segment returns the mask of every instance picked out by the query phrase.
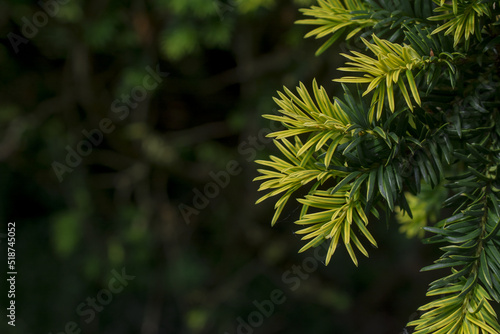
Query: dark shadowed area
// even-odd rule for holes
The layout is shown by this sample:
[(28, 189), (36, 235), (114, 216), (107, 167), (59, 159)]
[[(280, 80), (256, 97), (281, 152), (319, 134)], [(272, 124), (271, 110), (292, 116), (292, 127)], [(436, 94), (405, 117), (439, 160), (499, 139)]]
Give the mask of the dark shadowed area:
[[(343, 61), (338, 54), (346, 47), (338, 43), (317, 58), (314, 54), (322, 42), (302, 38), (311, 28), (293, 23), (302, 17), (298, 9), (313, 4), (308, 0), (127, 0), (43, 0), (39, 2), (7, 0), (0, 3), (0, 89), (0, 279), (0, 331), (5, 334), (68, 333), (146, 334), (173, 333), (267, 334), (271, 333), (400, 334), (408, 321), (416, 317), (416, 308), (425, 303), (427, 284), (440, 273), (419, 273), (419, 269), (436, 259), (435, 249), (400, 235), (396, 223), (374, 222), (371, 229), (380, 246), (355, 267), (343, 247), (338, 250), (327, 268), (322, 264), (326, 252), (321, 247), (298, 254), (303, 242), (294, 234), (298, 208), (292, 200), (272, 229), (273, 204), (270, 200), (256, 206), (258, 184), (251, 181), (258, 175), (255, 160), (276, 152), (266, 134), (280, 128), (260, 115), (278, 112), (272, 98), (284, 85), (293, 90), (301, 81), (309, 88), (314, 77), (333, 96), (339, 89), (332, 81)], [(15, 221), (15, 299), (7, 297), (9, 282), (7, 224)], [(9, 302), (15, 300), (15, 327), (8, 325)]]

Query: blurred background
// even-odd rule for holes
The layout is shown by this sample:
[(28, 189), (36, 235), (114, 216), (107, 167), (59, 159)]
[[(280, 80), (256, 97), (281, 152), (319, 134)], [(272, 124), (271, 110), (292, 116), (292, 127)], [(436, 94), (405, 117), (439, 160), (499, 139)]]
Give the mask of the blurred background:
[[(327, 268), (313, 251), (296, 254), (303, 243), (293, 233), (298, 206), (291, 202), (274, 228), (269, 225), (274, 211), (272, 200), (257, 205), (256, 158), (264, 158), (275, 151), (265, 134), (278, 126), (262, 118), (262, 114), (278, 112), (272, 98), (284, 85), (292, 89), (302, 80), (309, 88), (314, 77), (334, 96), (339, 88), (331, 81), (342, 62), (338, 53), (347, 49), (339, 42), (318, 58), (313, 55), (322, 42), (302, 38), (312, 27), (295, 25), (301, 7), (311, 6), (312, 0), (44, 0), (40, 1), (4, 0), (0, 2), (0, 196), (1, 288), (0, 329), (1, 333), (199, 333), (339, 333), (402, 333), (405, 324), (416, 316), (415, 310), (426, 301), (425, 290), (436, 273), (419, 273), (419, 269), (436, 259), (436, 251), (399, 233), (397, 223), (374, 222), (370, 225), (379, 245), (356, 269), (343, 247), (339, 249)], [(7, 326), (7, 222), (16, 222), (16, 327)]]

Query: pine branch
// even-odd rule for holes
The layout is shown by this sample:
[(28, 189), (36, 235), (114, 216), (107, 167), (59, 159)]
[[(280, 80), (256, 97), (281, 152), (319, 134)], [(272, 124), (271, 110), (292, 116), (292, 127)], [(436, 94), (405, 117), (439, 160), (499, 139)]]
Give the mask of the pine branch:
[(432, 33), (435, 34), (445, 30), (445, 35), (454, 34), (454, 46), (457, 46), (461, 39), (464, 38), (467, 46), (471, 36), (475, 34), (477, 39), (481, 41), (481, 35), (482, 25), (480, 20), (482, 16), (492, 16), (491, 5), (478, 0), (472, 1), (465, 1), (453, 0), (451, 5), (442, 0), (435, 0), (434, 2), (439, 4), (439, 7), (434, 11), (442, 14), (427, 18), (431, 21), (436, 21), (447, 20), (447, 22), (435, 29)]
[[(489, 302), (493, 299), (500, 303), (500, 285), (498, 281), (500, 272), (500, 254), (498, 250), (500, 243), (500, 194), (494, 185), (498, 182), (497, 168), (500, 162), (499, 136), (492, 126), (490, 131), (482, 132), (481, 136), (474, 138), (482, 144), (467, 143), (459, 156), (468, 164), (467, 173), (451, 179), (447, 187), (458, 190), (458, 194), (447, 200), (446, 205), (457, 207), (453, 216), (439, 223), (434, 227), (425, 227), (424, 229), (436, 235), (427, 239), (428, 243), (448, 243), (449, 245), (441, 248), (445, 253), (432, 265), (425, 267), (422, 271), (433, 270), (452, 267), (452, 274), (431, 283), (427, 296), (447, 295), (423, 306), (418, 310), (427, 311), (418, 319), (407, 324), (416, 327), (415, 334), (432, 333), (469, 333), (473, 332), (492, 333), (500, 332), (497, 316)], [(498, 121), (497, 112), (489, 113), (489, 118), (492, 125)]]
[(407, 45), (402, 46), (384, 40), (380, 40), (377, 36), (373, 35), (375, 45), (370, 43), (364, 39), (361, 40), (376, 57), (375, 59), (354, 51), (352, 52), (354, 56), (343, 54), (342, 55), (352, 61), (345, 64), (352, 66), (339, 68), (339, 70), (350, 72), (360, 72), (366, 74), (362, 77), (344, 77), (340, 79), (335, 79), (334, 81), (346, 83), (369, 83), (368, 87), (362, 95), (366, 95), (373, 90), (375, 92), (372, 99), (371, 120), (373, 117), (373, 112), (377, 103), (377, 120), (381, 116), (384, 104), (385, 96), (387, 94), (390, 111), (395, 112), (394, 86), (397, 84), (410, 110), (413, 110), (413, 106), (404, 78), (405, 76), (414, 100), (419, 106), (421, 103), (420, 96), (415, 81), (412, 70), (420, 68), (424, 66), (425, 62), (419, 54), (411, 47)]
[(321, 38), (327, 35), (333, 35), (317, 50), (316, 55), (320, 55), (337, 40), (342, 36), (345, 31), (349, 31), (345, 39), (348, 40), (360, 32), (365, 28), (375, 25), (376, 21), (369, 18), (361, 18), (360, 12), (366, 13), (367, 7), (363, 1), (357, 0), (318, 0), (319, 6), (313, 6), (309, 9), (302, 9), (303, 15), (314, 17), (314, 19), (305, 19), (295, 22), (298, 24), (318, 25), (321, 26), (306, 34), (305, 37), (317, 36), (315, 38)]
[[(367, 226), (378, 219), (381, 209), (387, 218), (395, 211), (407, 235), (423, 234), (419, 227), (433, 235), (423, 241), (428, 244), (442, 243), (443, 256), (422, 271), (450, 268), (451, 273), (431, 283), (427, 295), (439, 298), (421, 307), (422, 317), (407, 324), (418, 334), (499, 333), (500, 327), (491, 302), (500, 303), (500, 130), (500, 93), (498, 55), (500, 40), (496, 27), (500, 11), (495, 0), (426, 0), (411, 2), (398, 1), (319, 0), (319, 5), (303, 11), (314, 19), (298, 22), (320, 26), (306, 36), (322, 37), (332, 34), (319, 53), (345, 34), (345, 41), (360, 33), (364, 46), (375, 56), (369, 56), (354, 50), (346, 57), (349, 61), (339, 70), (363, 74), (340, 78), (344, 95), (331, 100), (325, 90), (314, 82), (312, 96), (301, 83), (296, 95), (285, 89), (275, 101), (281, 108), (280, 115), (265, 115), (269, 119), (281, 122), (287, 129), (270, 134), (286, 160), (274, 156), (258, 162), (270, 169), (260, 169), (261, 190), (269, 190), (259, 201), (279, 194), (273, 225), (294, 192), (304, 186), (309, 188), (306, 196), (297, 200), (302, 208), (297, 224), (306, 243), (300, 252), (328, 241), (327, 265), (340, 243), (344, 244), (354, 264), (358, 265), (357, 252), (368, 256), (360, 236), (377, 245)], [(437, 216), (444, 197), (443, 208), (453, 208), (454, 215), (437, 223), (426, 220), (429, 215)], [(432, 210), (428, 209), (429, 192), (433, 197)], [(432, 9), (440, 14), (432, 17)], [(448, 189), (435, 188), (443, 184)], [(371, 35), (372, 41), (362, 38)]]

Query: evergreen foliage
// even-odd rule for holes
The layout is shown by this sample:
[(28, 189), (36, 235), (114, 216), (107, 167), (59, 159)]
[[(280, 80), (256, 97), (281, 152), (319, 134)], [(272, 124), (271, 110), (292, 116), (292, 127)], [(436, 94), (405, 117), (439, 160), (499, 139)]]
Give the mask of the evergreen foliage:
[(441, 270), (443, 277), (431, 283), (427, 295), (435, 299), (420, 308), (422, 316), (408, 324), (416, 334), (433, 333), (500, 333), (500, 326), (492, 304), (500, 302), (500, 140), (499, 86), (500, 62), (500, 8), (495, 0), (425, 0), (411, 1), (389, 0), (318, 0), (318, 4), (302, 11), (308, 18), (297, 23), (317, 26), (305, 37), (328, 38), (318, 51), (318, 56), (339, 39), (347, 41), (350, 54), (342, 54), (349, 62), (338, 70), (355, 74), (335, 79), (342, 84), (343, 95), (331, 98), (324, 88), (313, 82), (311, 92), (300, 82), (296, 94), (285, 87), (275, 100), (282, 115), (264, 115), (268, 119), (282, 123), (286, 129), (270, 134), (283, 156), (256, 161), (264, 167), (256, 179), (263, 181), (259, 190), (269, 191), (259, 201), (278, 195), (272, 225), (276, 223), (287, 202), (297, 190), (306, 187), (308, 194), (296, 200), (303, 206), (297, 223), (299, 232), (307, 242), (300, 252), (328, 241), (327, 265), (340, 242), (344, 244), (353, 262), (358, 265), (357, 252), (369, 256), (364, 244), (378, 245), (369, 230), (369, 225), (396, 212), (408, 236), (421, 235), (421, 228), (430, 234), (423, 243), (438, 244), (443, 253), (439, 260), (421, 270)]

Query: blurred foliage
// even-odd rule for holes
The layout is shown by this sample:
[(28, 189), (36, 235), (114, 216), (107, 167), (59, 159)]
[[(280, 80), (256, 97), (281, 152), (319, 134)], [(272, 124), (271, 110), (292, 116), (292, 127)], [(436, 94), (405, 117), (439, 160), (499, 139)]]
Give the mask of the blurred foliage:
[[(388, 246), (383, 251), (396, 258), (381, 264), (393, 277), (379, 276), (375, 285), (365, 279), (381, 273), (378, 266), (357, 271), (339, 254), (336, 267), (326, 268), (321, 264), (294, 290), (281, 277), (308, 258), (294, 254), (300, 240), (290, 241), (292, 231), (283, 226), (271, 231), (266, 222), (272, 206), (253, 207), (258, 194), (251, 180), (255, 175), (252, 159), (262, 157), (273, 151), (267, 138), (258, 134), (270, 126), (258, 116), (276, 110), (269, 96), (283, 85), (310, 80), (314, 77), (329, 89), (340, 60), (334, 53), (321, 59), (314, 57), (315, 41), (304, 40), (305, 27), (292, 24), (301, 17), (298, 8), (315, 2), (310, 0), (240, 1), (165, 0), (43, 1), (57, 5), (44, 24), (33, 24), (34, 15), (40, 20), (46, 11), (36, 2), (7, 0), (0, 3), (1, 59), (0, 122), (0, 222), (17, 221), (17, 321), (15, 329), (0, 322), (1, 333), (59, 333), (73, 320), (84, 333), (236, 333), (238, 316), (246, 319), (255, 309), (253, 302), (265, 300), (275, 288), (284, 291), (286, 299), (258, 329), (260, 333), (288, 332), (393, 333), (403, 327), (413, 307), (406, 300), (421, 298), (409, 286), (425, 287), (413, 272), (426, 262), (414, 251), (417, 241), (400, 245), (398, 239), (382, 230), (378, 239)], [(113, 270), (122, 270), (137, 277), (89, 322), (76, 312), (78, 306), (107, 288)], [(184, 219), (179, 205), (194, 207), (195, 189), (202, 191), (213, 179), (210, 174), (225, 171), (229, 161), (236, 161), (241, 169), (208, 205)], [(76, 150), (87, 138), (82, 132), (98, 129), (103, 118), (109, 118), (114, 127), (88, 155), (58, 179), (52, 163), (67, 164), (68, 150)], [(144, 79), (158, 68), (167, 75), (140, 101), (127, 97), (144, 85)], [(297, 213), (294, 207), (285, 209), (282, 219), (292, 219)], [(6, 259), (5, 242), (0, 242), (1, 256)], [(2, 292), (2, 306), (8, 300)], [(357, 321), (364, 314), (365, 323)]]
[(433, 189), (428, 184), (423, 184), (420, 192), (417, 196), (410, 193), (405, 194), (406, 197), (413, 216), (413, 218), (403, 212), (400, 207), (397, 209), (396, 214), (397, 221), (401, 224), (400, 231), (401, 233), (405, 233), (408, 238), (416, 237), (423, 238), (425, 231), (423, 227), (434, 224), (438, 220), (440, 211), (444, 201), (446, 200), (447, 194), (446, 188), (440, 186)]

